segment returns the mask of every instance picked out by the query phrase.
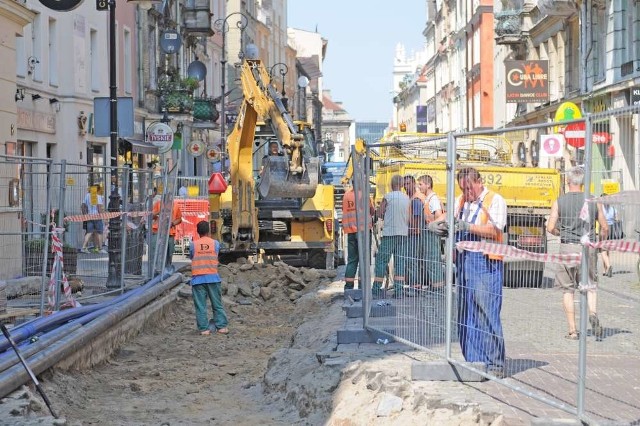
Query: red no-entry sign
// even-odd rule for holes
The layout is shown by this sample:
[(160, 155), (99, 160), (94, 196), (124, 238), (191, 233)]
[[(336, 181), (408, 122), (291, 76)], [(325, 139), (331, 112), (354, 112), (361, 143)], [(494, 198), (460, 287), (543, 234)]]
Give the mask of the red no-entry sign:
[(585, 133), (586, 127), (584, 122), (580, 122), (578, 123), (574, 123), (567, 125), (564, 131), (564, 136), (567, 144), (576, 148), (580, 148), (584, 147), (585, 143)]

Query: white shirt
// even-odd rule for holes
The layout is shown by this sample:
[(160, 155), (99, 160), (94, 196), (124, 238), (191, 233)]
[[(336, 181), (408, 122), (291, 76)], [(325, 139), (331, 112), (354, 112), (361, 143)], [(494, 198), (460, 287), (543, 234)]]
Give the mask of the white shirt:
[[(486, 206), (483, 202), (482, 206), (487, 209), (489, 216), (488, 223), (490, 223), (500, 230), (504, 230), (506, 225), (507, 213), (507, 208), (505, 200), (501, 195), (494, 193), (493, 199), (490, 206)], [(462, 220), (474, 224), (478, 224), (481, 215), (476, 213), (480, 205), (480, 201), (483, 201), (489, 190), (485, 188), (478, 199), (472, 203), (465, 202), (463, 207)], [(460, 218), (460, 212), (459, 208), (462, 196), (458, 196), (456, 199), (456, 204), (455, 217)], [(475, 220), (472, 223), (472, 221), (475, 215)]]
[(431, 195), (427, 196), (429, 211), (433, 214), (435, 211), (442, 210), (442, 205), (437, 194), (433, 193)]
[(186, 197), (187, 195), (187, 188), (184, 186), (182, 186), (179, 188), (178, 195), (182, 197)]
[(104, 206), (104, 200), (102, 196), (101, 195), (97, 195), (97, 204), (93, 205), (92, 203), (91, 205), (91, 194), (89, 193), (88, 192), (85, 196), (84, 200), (84, 204), (86, 204), (88, 209), (88, 214), (99, 214), (98, 205), (100, 205)]

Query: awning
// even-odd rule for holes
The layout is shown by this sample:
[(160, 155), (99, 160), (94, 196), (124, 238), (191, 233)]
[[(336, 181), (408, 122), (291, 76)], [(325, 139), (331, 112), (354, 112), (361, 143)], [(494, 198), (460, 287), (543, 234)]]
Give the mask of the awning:
[(138, 139), (126, 138), (121, 139), (125, 144), (125, 148), (132, 151), (132, 153), (143, 154), (147, 154), (158, 155), (158, 148), (150, 144)]

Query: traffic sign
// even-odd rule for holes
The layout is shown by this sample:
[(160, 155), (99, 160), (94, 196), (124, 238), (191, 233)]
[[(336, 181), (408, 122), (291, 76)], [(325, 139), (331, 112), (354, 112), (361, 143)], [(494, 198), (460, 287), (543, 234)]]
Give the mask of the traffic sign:
[(109, 9), (109, 1), (107, 0), (96, 0), (96, 10), (99, 11), (108, 11)]
[(564, 130), (564, 137), (568, 145), (577, 148), (583, 148), (585, 144), (585, 133), (586, 127), (584, 122), (577, 123), (568, 124)]

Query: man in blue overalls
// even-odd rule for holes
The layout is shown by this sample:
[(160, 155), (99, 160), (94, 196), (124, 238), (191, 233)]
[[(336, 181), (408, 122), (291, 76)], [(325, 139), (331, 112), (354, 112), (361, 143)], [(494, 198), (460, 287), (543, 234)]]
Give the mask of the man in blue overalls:
[[(502, 300), (503, 273), (504, 265), (501, 257), (483, 254), (482, 252), (463, 251), (458, 253), (456, 259), (458, 299), (458, 332), (463, 356), (467, 362), (480, 362), (485, 364), (490, 373), (502, 377), (504, 373), (505, 347), (500, 315)], [(460, 169), (457, 180), (463, 194), (456, 199), (456, 241), (475, 241), (502, 242), (504, 229), (506, 224), (507, 210), (504, 198), (498, 194), (484, 188), (480, 174), (474, 167)]]

